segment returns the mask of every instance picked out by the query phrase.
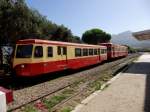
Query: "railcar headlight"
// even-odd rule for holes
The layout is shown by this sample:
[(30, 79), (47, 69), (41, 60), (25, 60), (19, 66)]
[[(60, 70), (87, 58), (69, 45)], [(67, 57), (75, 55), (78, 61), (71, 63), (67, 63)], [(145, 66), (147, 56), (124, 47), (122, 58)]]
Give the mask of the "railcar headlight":
[(21, 64), (21, 68), (24, 68), (26, 66), (22, 65)]

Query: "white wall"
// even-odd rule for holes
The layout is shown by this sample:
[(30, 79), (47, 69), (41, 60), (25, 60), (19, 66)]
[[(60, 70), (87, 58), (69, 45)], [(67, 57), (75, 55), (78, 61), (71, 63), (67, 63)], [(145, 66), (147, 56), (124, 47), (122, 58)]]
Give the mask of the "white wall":
[(4, 93), (0, 91), (0, 112), (6, 112), (7, 111), (6, 107), (7, 108), (6, 104), (6, 100), (5, 93)]

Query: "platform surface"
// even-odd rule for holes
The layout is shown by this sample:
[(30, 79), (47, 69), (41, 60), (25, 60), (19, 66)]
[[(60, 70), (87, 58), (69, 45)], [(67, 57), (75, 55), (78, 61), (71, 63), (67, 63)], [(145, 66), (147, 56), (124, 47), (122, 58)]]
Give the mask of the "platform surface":
[(74, 111), (72, 112), (150, 112), (150, 53), (143, 53), (129, 68), (129, 69), (120, 74), (118, 78), (110, 84), (107, 88), (100, 92), (96, 95), (90, 100), (89, 99), (87, 103), (82, 103), (76, 107)]

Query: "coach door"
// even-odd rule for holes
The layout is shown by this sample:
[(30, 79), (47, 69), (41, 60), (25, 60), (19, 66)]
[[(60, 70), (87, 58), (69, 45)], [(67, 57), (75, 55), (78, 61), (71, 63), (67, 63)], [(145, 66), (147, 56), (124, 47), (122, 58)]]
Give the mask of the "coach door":
[(110, 45), (110, 58), (113, 58), (115, 53), (114, 49), (114, 45)]
[(44, 67), (43, 63), (44, 59), (43, 46), (41, 45), (37, 45), (34, 47), (34, 51), (33, 55), (34, 55), (33, 59), (34, 65), (34, 69), (32, 66), (32, 74), (39, 74), (44, 73)]
[(67, 65), (67, 47), (65, 46), (57, 46), (58, 62), (59, 61), (58, 63), (60, 68), (66, 69)]
[(98, 49), (99, 61), (101, 61), (101, 49), (100, 48)]

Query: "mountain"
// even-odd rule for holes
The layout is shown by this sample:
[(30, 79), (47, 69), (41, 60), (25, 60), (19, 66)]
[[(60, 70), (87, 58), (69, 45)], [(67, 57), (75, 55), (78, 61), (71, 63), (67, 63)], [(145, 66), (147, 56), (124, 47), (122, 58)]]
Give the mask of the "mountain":
[(139, 40), (137, 39), (133, 36), (131, 31), (125, 31), (127, 32), (123, 32), (117, 35), (112, 35), (111, 42), (114, 43), (119, 44), (126, 45), (136, 48), (150, 48), (150, 40)]

